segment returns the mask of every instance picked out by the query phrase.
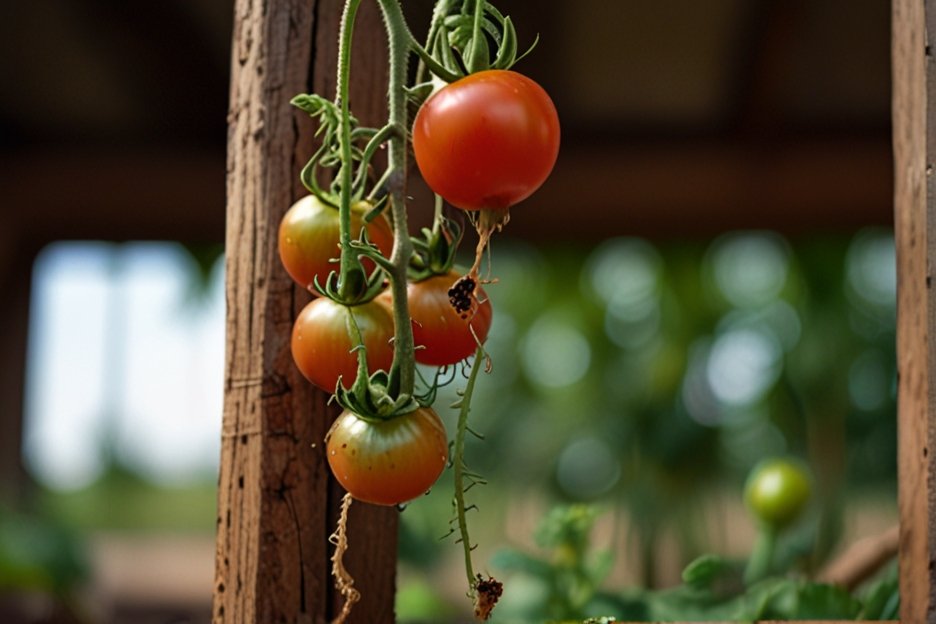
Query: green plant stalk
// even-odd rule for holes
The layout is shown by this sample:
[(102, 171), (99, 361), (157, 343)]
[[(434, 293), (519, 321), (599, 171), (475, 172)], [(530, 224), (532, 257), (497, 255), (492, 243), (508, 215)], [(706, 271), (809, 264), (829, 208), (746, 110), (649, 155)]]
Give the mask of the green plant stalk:
[(391, 172), (388, 181), (389, 198), (394, 230), (394, 244), (390, 259), (393, 268), (388, 273), (391, 288), (395, 326), (394, 355), (389, 378), (388, 391), (399, 398), (408, 398), (414, 394), (415, 376), (414, 338), (408, 309), (407, 270), (413, 251), (413, 246), (409, 236), (405, 199), (405, 186), (407, 166), (407, 135), (406, 82), (407, 62), (412, 38), (397, 0), (379, 0), (388, 37), (389, 49), (389, 78), (388, 101), (389, 123), (397, 129), (389, 141), (388, 156), (388, 168)]
[[(434, 7), (429, 29), (424, 48), (431, 56), (438, 31), (446, 15), (448, 14), (452, 0), (439, 0)], [(423, 83), (425, 77), (425, 73), (427, 69), (426, 63), (421, 57), (416, 70), (415, 84)]]
[(339, 36), (338, 83), (337, 92), (340, 108), (340, 127), (339, 140), (342, 165), (339, 172), (341, 188), (339, 207), (339, 229), (341, 252), (339, 282), (339, 292), (343, 300), (351, 300), (361, 284), (353, 284), (351, 278), (352, 271), (362, 270), (351, 248), (351, 231), (352, 158), (350, 110), (349, 106), (350, 94), (350, 66), (353, 26), (360, 0), (347, 0), (342, 15)]
[(753, 549), (744, 572), (744, 581), (749, 586), (765, 578), (770, 574), (776, 549), (778, 533), (778, 528), (762, 523), (759, 528)]
[(466, 516), (464, 477), (465, 473), (464, 448), (466, 435), (468, 430), (468, 419), (475, 383), (485, 357), (484, 349), (480, 345), (476, 350), (467, 383), (461, 400), (455, 440), (453, 447), (454, 493), (457, 521), (460, 538), (464, 550), (465, 568), (469, 586), (473, 590), (476, 582), (471, 557), (472, 548), (468, 531)]
[(439, 195), (435, 193), (434, 198), (434, 213), (432, 231), (433, 234), (438, 234), (441, 230), (443, 214), (444, 202), (443, 198)]

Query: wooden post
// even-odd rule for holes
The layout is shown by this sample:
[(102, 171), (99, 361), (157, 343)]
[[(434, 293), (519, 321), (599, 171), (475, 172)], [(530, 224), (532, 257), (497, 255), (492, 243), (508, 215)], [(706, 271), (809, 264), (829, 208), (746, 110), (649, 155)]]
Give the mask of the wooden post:
[[(336, 410), (326, 405), (327, 395), (312, 388), (299, 374), (290, 358), (289, 341), (293, 320), (309, 296), (294, 285), (279, 263), (276, 243), (279, 220), (295, 199), (304, 194), (297, 175), (311, 152), (314, 124), (288, 104), (292, 95), (312, 91), (333, 98), (338, 25), (343, 3), (336, 0), (237, 0), (235, 10), (227, 176), (227, 333), (224, 410), (217, 525), (216, 577), (213, 622), (255, 622), (324, 623), (339, 611), (330, 576), (328, 535), (334, 530), (341, 489), (329, 476), (322, 441)], [(395, 585), (397, 510), (359, 504), (352, 506), (346, 564), (362, 596), (349, 621), (373, 624), (392, 621)], [(354, 113), (365, 123), (382, 123), (386, 91), (385, 40), (376, 3), (364, 3), (355, 29), (351, 100)]]
[(936, 369), (932, 364), (936, 355), (936, 334), (932, 331), (936, 310), (930, 270), (936, 259), (936, 238), (934, 234), (936, 199), (932, 173), (936, 148), (936, 72), (925, 32), (936, 32), (936, 0), (893, 0), (893, 127), (895, 167), (895, 229), (897, 253), (898, 290), (897, 349), (898, 353), (900, 564), (901, 621), (909, 623), (936, 623), (936, 571), (933, 566), (936, 559), (936, 443), (936, 415)]

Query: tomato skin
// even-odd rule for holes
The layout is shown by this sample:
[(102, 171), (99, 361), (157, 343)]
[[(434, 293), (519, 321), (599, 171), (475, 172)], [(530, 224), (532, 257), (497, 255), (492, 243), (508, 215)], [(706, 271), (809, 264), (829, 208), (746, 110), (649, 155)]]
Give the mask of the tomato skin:
[(536, 82), (516, 72), (505, 70), (486, 70), (469, 75), (444, 87), (430, 97), (418, 111), (413, 128), (413, 146), (417, 165), (430, 188), (454, 206), (469, 210), (507, 208), (530, 196), (549, 176), (558, 155), (560, 130), (557, 112), (549, 96)]
[[(480, 286), (475, 290), (476, 300), (464, 319), (449, 302), (448, 291), (461, 276), (458, 272), (453, 271), (443, 275), (437, 275), (408, 285), (408, 306), (413, 328), (414, 344), (418, 347), (415, 352), (415, 358), (418, 363), (436, 366), (442, 366), (454, 364), (473, 354), (479, 341), (483, 344), (488, 334), (492, 320), (493, 308), (486, 294)], [(389, 308), (392, 304), (392, 299), (388, 290), (378, 298)]]
[(326, 437), (326, 453), (331, 470), (341, 485), (355, 498), (361, 501), (381, 505), (396, 505), (413, 499), (425, 493), (435, 482), (445, 467), (448, 457), (448, 442), (444, 426), (434, 410), (424, 407), (413, 412), (381, 421), (366, 420), (347, 409), (337, 418)]
[(788, 525), (800, 515), (811, 497), (811, 483), (806, 469), (796, 462), (785, 459), (770, 459), (762, 462), (753, 469), (746, 483), (744, 496), (746, 504), (758, 520), (770, 527), (779, 529)]
[(294, 361), (302, 374), (312, 383), (329, 392), (334, 392), (340, 375), (345, 387), (350, 387), (357, 373), (357, 351), (352, 351), (357, 344), (349, 330), (349, 322), (352, 314), (360, 330), (366, 350), (368, 367), (370, 374), (379, 369), (389, 370), (393, 359), (393, 349), (391, 341), (394, 334), (393, 318), (384, 306), (374, 301), (350, 307), (335, 302), (325, 297), (314, 299), (301, 311), (294, 324), (291, 339), (291, 349)]
[[(286, 213), (279, 226), (278, 239), (278, 248), (281, 261), (285, 269), (296, 283), (316, 294), (312, 287), (316, 278), (323, 287), (330, 272), (339, 270), (339, 263), (329, 261), (340, 257), (339, 236), (339, 214), (337, 209), (327, 205), (312, 194), (299, 199)], [(389, 256), (393, 243), (392, 231), (385, 218), (379, 216), (367, 225), (368, 238), (379, 248), (384, 255)], [(363, 217), (370, 207), (365, 201), (352, 206), (351, 221), (351, 237), (356, 238), (364, 224)], [(370, 272), (373, 268), (373, 262), (365, 261), (365, 268)]]

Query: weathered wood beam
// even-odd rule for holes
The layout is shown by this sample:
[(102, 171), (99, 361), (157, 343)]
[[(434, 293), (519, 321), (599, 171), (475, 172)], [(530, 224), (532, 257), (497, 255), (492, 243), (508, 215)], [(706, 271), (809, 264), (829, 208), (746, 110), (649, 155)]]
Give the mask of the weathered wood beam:
[(564, 148), (552, 176), (536, 194), (512, 210), (509, 234), (540, 240), (594, 240), (613, 235), (640, 235), (658, 238), (704, 238), (732, 229), (768, 228), (792, 235), (822, 231), (845, 232), (869, 225), (891, 226), (893, 197), (891, 148), (886, 140), (818, 139), (793, 143), (728, 144), (715, 141), (672, 143), (656, 142), (611, 149)]
[[(891, 144), (884, 138), (824, 138), (805, 142), (741, 145), (712, 140), (689, 142), (648, 141), (619, 147), (587, 148), (574, 145), (564, 148), (555, 171), (542, 190), (516, 208), (508, 233), (539, 241), (555, 239), (593, 241), (613, 233), (658, 237), (703, 237), (738, 228), (773, 228), (789, 235), (818, 230), (846, 231), (868, 225), (890, 225), (893, 192)], [(22, 236), (47, 241), (62, 239), (178, 239), (213, 242), (224, 239), (224, 161), (221, 152), (176, 150), (172, 152), (124, 150), (77, 155), (66, 152), (33, 152), (0, 159), (0, 182), (11, 210), (0, 212), (0, 224)], [(427, 222), (431, 215), (432, 199), (414, 183), (414, 223)], [(355, 102), (369, 108), (381, 103), (383, 92), (377, 89), (362, 94)], [(588, 218), (568, 219), (570, 205)], [(331, 39), (317, 47), (330, 50)], [(356, 69), (367, 63), (357, 58)]]
[(936, 24), (936, 0), (893, 0), (893, 138), (895, 162), (895, 223), (898, 281), (898, 317), (897, 322), (899, 454), (900, 566), (901, 622), (936, 623), (936, 486), (936, 408), (936, 335), (933, 331), (936, 312), (931, 270), (936, 258), (936, 189), (933, 185), (932, 167), (936, 153), (936, 73), (926, 35)]
[[(293, 320), (309, 296), (294, 285), (280, 265), (276, 249), (277, 229), (281, 216), (302, 191), (297, 174), (311, 151), (314, 125), (287, 104), (293, 95), (313, 89), (326, 96), (333, 96), (334, 56), (341, 3), (306, 0), (293, 2), (237, 0), (235, 12), (227, 187), (227, 345), (214, 609), (214, 622), (326, 622), (339, 611), (330, 576), (328, 535), (333, 531), (340, 490), (329, 475), (322, 441), (336, 411), (326, 405), (327, 395), (311, 388), (292, 363), (288, 344)], [(360, 504), (352, 507), (347, 565), (363, 597), (353, 612), (351, 622), (392, 622), (395, 587), (397, 510)], [(364, 123), (382, 118), (386, 72), (372, 62), (383, 49), (380, 19), (363, 13), (355, 31), (351, 105)]]
[(224, 236), (224, 185), (225, 165), (223, 151), (193, 148), (169, 150), (115, 149), (80, 152), (61, 149), (38, 149), (0, 156), (0, 185), (4, 190), (4, 209), (0, 210), (0, 225), (19, 240), (28, 239), (40, 244), (65, 239), (146, 240), (181, 240), (203, 242), (221, 242)]

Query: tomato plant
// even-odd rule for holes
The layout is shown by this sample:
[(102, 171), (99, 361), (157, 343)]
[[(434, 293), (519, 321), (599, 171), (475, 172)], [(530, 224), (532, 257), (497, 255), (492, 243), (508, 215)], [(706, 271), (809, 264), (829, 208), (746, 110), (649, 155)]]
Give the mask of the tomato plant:
[(781, 528), (789, 524), (798, 517), (808, 503), (811, 493), (810, 479), (805, 469), (793, 461), (782, 459), (770, 459), (759, 464), (751, 473), (746, 484), (744, 496), (746, 504), (759, 521), (771, 527)]
[[(449, 291), (460, 276), (457, 272), (453, 271), (443, 275), (436, 275), (408, 285), (408, 306), (413, 325), (414, 343), (416, 347), (415, 358), (418, 363), (436, 366), (443, 366), (457, 363), (474, 353), (477, 346), (485, 341), (492, 321), (492, 306), (483, 289), (479, 287), (472, 297), (472, 307), (464, 312), (457, 311), (451, 303)], [(386, 305), (391, 305), (390, 292), (381, 295), (380, 300)]]
[(346, 306), (327, 298), (318, 298), (309, 303), (300, 313), (294, 325), (291, 340), (291, 347), (293, 358), (298, 368), (307, 379), (324, 390), (331, 392), (335, 391), (339, 376), (348, 388), (356, 377), (358, 362), (356, 351), (357, 344), (355, 324), (366, 350), (366, 357), (369, 371), (388, 370), (392, 364), (393, 350), (391, 343), (393, 336), (393, 319), (385, 307), (374, 301), (354, 306)]
[[(319, 121), (316, 145), (299, 178), (312, 195), (294, 204), (281, 223), (278, 242), (281, 261), (293, 280), (323, 298), (311, 302), (300, 314), (293, 328), (291, 347), (297, 367), (311, 382), (334, 394), (333, 398), (344, 410), (326, 437), (327, 458), (335, 478), (345, 487), (332, 556), (336, 587), (346, 600), (336, 622), (343, 622), (358, 595), (341, 561), (347, 546), (347, 515), (352, 499), (383, 505), (399, 504), (423, 494), (437, 479), (449, 459), (448, 439), (439, 417), (430, 407), (440, 387), (458, 379), (457, 371), (427, 379), (417, 373), (416, 362), (444, 366), (466, 359), (487, 337), (493, 310), (479, 283), (479, 271), (489, 237), (507, 222), (507, 208), (530, 195), (543, 183), (555, 163), (559, 141), (559, 121), (551, 100), (536, 82), (508, 70), (518, 58), (517, 36), (511, 20), (484, 0), (440, 2), (433, 13), (425, 48), (413, 39), (397, 0), (379, 0), (389, 43), (388, 121), (380, 127), (364, 127), (350, 111), (351, 34), (361, 0), (346, 0), (340, 23), (335, 99), (300, 93), (290, 102)], [(476, 357), (454, 407), (460, 411), (452, 448), (454, 499), (453, 533), (457, 530), (464, 551), (466, 577), (479, 619), (486, 619), (501, 592), (500, 582), (473, 573), (464, 492), (484, 479), (469, 470), (463, 456), (473, 389), (481, 368), (488, 370), (489, 357)], [(424, 240), (413, 241), (409, 233), (405, 184), (410, 137), (425, 178), (437, 193), (433, 226)], [(461, 236), (443, 215), (444, 199), (461, 208), (480, 211), (468, 216), (479, 235), (474, 264), (464, 277), (449, 271)], [(362, 215), (378, 206), (390, 215), (365, 226)], [(412, 52), (421, 59), (412, 85), (406, 85)], [(422, 102), (414, 127), (409, 124), (408, 104)], [(427, 101), (435, 78), (449, 84)]]
[(508, 208), (531, 195), (546, 180), (554, 165), (559, 150), (560, 130), (556, 109), (546, 92), (533, 80), (513, 71), (494, 69), (471, 74), (444, 87), (428, 99), (417, 113), (412, 132), (415, 157), (419, 169), (430, 188), (454, 206), (468, 210)]
[[(280, 224), (278, 238), (278, 250), (284, 268), (298, 284), (315, 293), (312, 287), (316, 280), (323, 287), (330, 272), (339, 270), (337, 259), (340, 255), (339, 240), (339, 213), (337, 209), (326, 204), (312, 194), (297, 201), (285, 214)], [(366, 226), (367, 236), (385, 255), (389, 255), (393, 242), (392, 232), (385, 218), (379, 216)], [(365, 225), (363, 217), (370, 208), (368, 203), (363, 201), (351, 207), (351, 230), (356, 236)], [(373, 269), (373, 263), (364, 262), (368, 272)]]
[(381, 505), (395, 505), (411, 500), (425, 493), (437, 479), (446, 465), (448, 454), (448, 440), (443, 424), (434, 410), (424, 407), (390, 419), (367, 419), (347, 410), (338, 417), (327, 435), (326, 446), (328, 462), (337, 480), (355, 499)]

